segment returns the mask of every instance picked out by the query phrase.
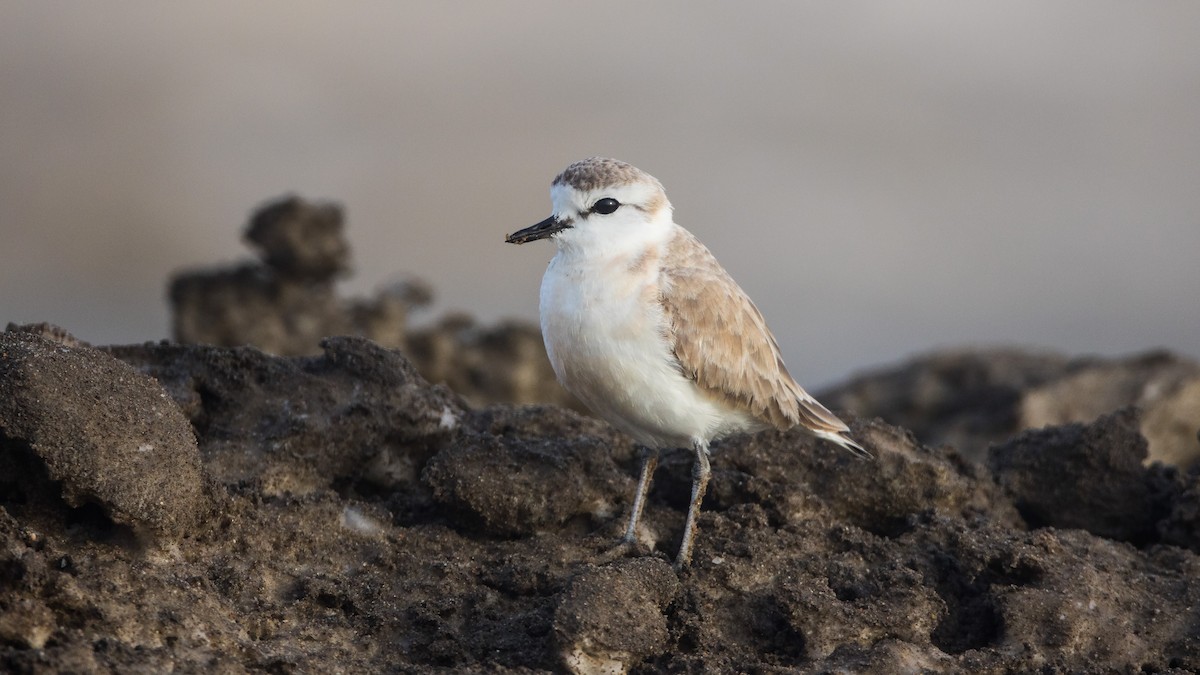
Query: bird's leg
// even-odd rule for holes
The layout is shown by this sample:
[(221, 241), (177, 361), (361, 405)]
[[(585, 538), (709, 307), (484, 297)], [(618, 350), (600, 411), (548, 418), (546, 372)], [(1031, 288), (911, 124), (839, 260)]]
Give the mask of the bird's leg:
[(652, 476), (657, 466), (659, 457), (658, 449), (643, 448), (641, 470), (638, 485), (626, 530), (621, 543), (628, 546), (636, 541), (636, 527), (644, 508), (646, 498), (650, 487)]
[(691, 500), (680, 549), (675, 562), (675, 568), (680, 569), (690, 565), (691, 551), (696, 532), (696, 522), (711, 473), (707, 443), (701, 440), (697, 440), (693, 442), (696, 457), (693, 466), (693, 482)]

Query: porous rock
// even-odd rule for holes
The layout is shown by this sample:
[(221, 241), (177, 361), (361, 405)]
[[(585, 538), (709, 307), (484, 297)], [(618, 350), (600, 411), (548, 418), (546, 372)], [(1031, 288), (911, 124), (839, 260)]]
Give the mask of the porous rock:
[(1082, 528), (1104, 537), (1136, 542), (1154, 539), (1156, 523), (1167, 514), (1169, 496), (1155, 492), (1154, 472), (1142, 466), (1147, 454), (1147, 444), (1140, 432), (1138, 414), (1135, 409), (1126, 409), (1103, 417), (1089, 425), (1070, 424), (1029, 431), (989, 449), (989, 465), (999, 483), (1011, 496), (1017, 508), (1027, 522), (1036, 527)]
[[(772, 432), (732, 438), (717, 445), (714, 451), (714, 471), (707, 502), (721, 509), (744, 503), (759, 504), (773, 521), (796, 524), (812, 518), (818, 509), (827, 509), (840, 519), (878, 535), (893, 536), (910, 528), (912, 518), (934, 511), (966, 518), (983, 512), (1004, 523), (1019, 524), (1020, 518), (985, 468), (965, 460), (950, 448), (931, 448), (919, 444), (911, 432), (878, 420), (858, 420), (851, 423), (851, 432), (875, 457), (864, 461), (833, 445), (818, 441), (799, 429), (781, 433)], [(684, 470), (691, 458), (668, 457), (664, 461), (668, 468), (660, 480), (669, 484), (677, 499), (686, 500), (689, 474)]]
[(1057, 354), (998, 348), (944, 350), (922, 355), (902, 363), (863, 373), (817, 397), (833, 410), (850, 410), (863, 417), (878, 417), (915, 433), (920, 442), (932, 446), (948, 444), (970, 459), (981, 460), (989, 443), (1007, 438), (1019, 430), (1019, 404), (1024, 391), (1061, 377), (1077, 366), (1067, 357)]
[(817, 397), (834, 409), (851, 410), (861, 416), (882, 418), (914, 432), (922, 443), (934, 445), (948, 444), (969, 460), (985, 462), (988, 445), (1007, 440), (1024, 429), (1072, 423), (1089, 423), (1101, 416), (1132, 405), (1144, 410), (1140, 429), (1149, 442), (1148, 458), (1184, 468), (1200, 459), (1200, 443), (1195, 442), (1200, 418), (1200, 365), (1191, 359), (1158, 350), (1119, 358), (1075, 357), (1011, 349), (944, 350), (917, 357), (899, 365), (868, 372)]
[[(821, 453), (814, 458), (818, 465), (808, 484), (816, 495), (836, 498), (831, 506), (843, 517), (868, 531), (888, 535), (908, 529), (913, 518), (921, 513), (936, 512), (967, 518), (980, 513), (987, 513), (998, 522), (1018, 523), (1019, 519), (1010, 503), (992, 481), (985, 469), (963, 459), (956, 451), (945, 447), (930, 448), (919, 443), (910, 431), (877, 420), (855, 423), (854, 434), (876, 454), (875, 458), (867, 462), (856, 461), (837, 449)], [(845, 470), (836, 470), (831, 463), (843, 466)]]
[[(634, 672), (1162, 672), (1200, 669), (1200, 556), (1196, 555), (1197, 474), (1139, 467), (1135, 419), (1088, 428), (1125, 448), (1112, 480), (1133, 482), (1162, 504), (1164, 518), (1135, 514), (1143, 532), (1126, 542), (1021, 516), (989, 467), (968, 462), (952, 447), (928, 447), (902, 427), (847, 416), (853, 436), (876, 455), (868, 462), (797, 430), (731, 437), (713, 445), (711, 486), (702, 508), (692, 566), (671, 570), (689, 501), (692, 452), (664, 450), (633, 550), (613, 549), (624, 528), (638, 466), (635, 445), (600, 422), (549, 407), (493, 406), (472, 411), (455, 393), (425, 382), (402, 354), (358, 338), (334, 338), (312, 357), (276, 357), (251, 348), (150, 344), (104, 350), (159, 380), (196, 426), (201, 459), (222, 495), (220, 512), (186, 539), (157, 538), (132, 547), (55, 517), (13, 488), (46, 472), (38, 456), (0, 472), (0, 671), (250, 672), (560, 672), (567, 668)], [(1043, 451), (1036, 466), (1064, 484), (1061, 503), (1107, 498), (1113, 485), (1078, 471), (1079, 452)], [(944, 401), (953, 399), (954, 379), (948, 378)]]
[(411, 331), (406, 338), (407, 350), (425, 377), (435, 382), (444, 382), (476, 405), (499, 403), (532, 404), (552, 404), (584, 411), (583, 407), (558, 384), (546, 355), (541, 333), (537, 326), (522, 321), (506, 321), (490, 326), (482, 325), (471, 318), (460, 314), (450, 314), (429, 326)]
[(310, 357), (276, 357), (248, 347), (234, 349), (164, 344), (111, 348), (113, 354), (159, 379), (192, 420), (205, 453), (221, 452), (231, 443), (249, 443), (249, 451), (231, 452), (213, 468), (223, 480), (275, 477), (272, 482), (288, 492), (287, 482), (301, 493), (328, 488), (334, 481), (365, 480), (381, 487), (418, 486), (417, 476), (426, 459), (457, 432), (466, 412), (461, 399), (442, 386), (429, 385), (403, 355), (364, 338), (343, 336), (321, 341), (322, 355)]
[(1157, 528), (1164, 542), (1187, 548), (1194, 552), (1200, 553), (1200, 467), (1195, 467), (1180, 479), (1181, 486), (1175, 498), (1171, 503), (1169, 513), (1157, 524)]
[(293, 195), (265, 204), (252, 214), (245, 239), (258, 248), (262, 261), (178, 272), (170, 282), (168, 294), (172, 306), (174, 334), (179, 342), (231, 346), (253, 345), (268, 352), (285, 355), (319, 354), (321, 338), (333, 335), (362, 335), (390, 347), (405, 347), (408, 313), (430, 301), (430, 290), (419, 281), (392, 283), (369, 299), (345, 301), (335, 291), (334, 278), (350, 271), (349, 246), (343, 235), (342, 208), (332, 203), (311, 203)]
[(322, 281), (349, 271), (350, 246), (343, 235), (343, 216), (341, 207), (333, 203), (310, 203), (293, 194), (265, 204), (253, 214), (245, 233), (246, 240), (258, 247), (263, 261), (281, 276)]
[(1190, 360), (1165, 352), (1154, 351), (1127, 358), (1094, 362), (1067, 375), (1024, 392), (1020, 404), (1019, 426), (1026, 429), (1075, 423), (1090, 423), (1104, 415), (1125, 407), (1136, 406), (1143, 411), (1138, 425), (1147, 442), (1147, 459), (1162, 461), (1185, 468), (1200, 458), (1200, 444), (1195, 439), (1200, 426), (1200, 365)]
[[(1198, 472), (1144, 465), (1137, 432), (1151, 423), (1128, 414), (1020, 437), (1020, 450), (991, 469), (902, 426), (847, 415), (853, 436), (876, 455), (867, 462), (796, 430), (727, 438), (713, 445), (713, 476), (701, 511), (692, 565), (675, 573), (670, 566), (689, 504), (692, 452), (665, 449), (644, 509), (637, 547), (614, 549), (625, 525), (638, 467), (636, 446), (600, 422), (549, 407), (492, 406), (472, 411), (455, 392), (426, 382), (403, 354), (355, 337), (336, 337), (310, 357), (276, 357), (253, 348), (155, 344), (101, 349), (160, 381), (197, 429), (200, 457), (222, 499), (219, 512), (187, 538), (138, 539), (137, 547), (77, 525), (21, 490), (49, 471), (22, 441), (5, 442), (29, 460), (0, 466), (0, 671), (511, 671), (681, 671), (685, 673), (862, 671), (866, 673), (1159, 673), (1200, 669), (1200, 584)], [(1097, 363), (1011, 353), (929, 356), (929, 372), (907, 371), (925, 397), (905, 409), (904, 387), (860, 381), (863, 389), (894, 393), (901, 420), (985, 447), (1011, 436), (1026, 392)], [(535, 372), (496, 362), (530, 352), (534, 334), (471, 354), (487, 330), (466, 321), (437, 325), (436, 351), (464, 385), (507, 371), (513, 382), (490, 392), (518, 396)], [(1034, 515), (1026, 498), (1048, 489), (1040, 475), (1062, 485), (1048, 508), (1075, 520)], [(1115, 505), (1092, 523), (1070, 507), (1107, 501)]]
[(668, 641), (668, 629), (665, 608), (678, 592), (680, 584), (669, 564), (658, 558), (641, 558), (621, 561), (606, 566), (586, 568), (572, 580), (555, 611), (554, 630), (564, 665), (574, 673), (618, 673), (664, 651)]
[(1147, 438), (1150, 461), (1158, 461), (1185, 469), (1200, 467), (1200, 375), (1170, 387), (1144, 406), (1142, 433)]
[[(539, 407), (524, 409), (499, 406), (492, 408), (429, 461), (422, 476), (438, 502), (467, 515), (496, 535), (525, 536), (577, 516), (611, 515), (611, 495), (629, 485), (629, 477), (615, 470), (610, 459), (613, 450), (629, 444), (602, 426), (561, 409)], [(567, 436), (561, 431), (589, 429), (596, 435)], [(521, 419), (538, 421), (531, 427), (521, 424)]]
[(156, 380), (97, 350), (56, 341), (17, 329), (0, 334), (0, 431), (4, 435), (0, 451), (11, 455), (29, 450), (45, 464), (50, 478), (61, 483), (61, 495), (71, 506), (98, 503), (112, 519), (126, 524), (146, 526), (161, 533), (180, 534), (193, 529), (209, 508), (197, 445), (190, 423)]

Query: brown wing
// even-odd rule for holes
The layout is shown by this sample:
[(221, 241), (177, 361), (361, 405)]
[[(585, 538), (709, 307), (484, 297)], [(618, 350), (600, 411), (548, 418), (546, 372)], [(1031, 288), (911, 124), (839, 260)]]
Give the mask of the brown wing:
[(683, 373), (697, 382), (705, 391), (742, 409), (777, 428), (784, 429), (800, 424), (813, 430), (835, 433), (847, 431), (846, 425), (803, 390), (788, 373), (776, 342), (758, 309), (703, 245), (681, 227), (663, 262), (664, 274), (661, 299), (676, 357)]

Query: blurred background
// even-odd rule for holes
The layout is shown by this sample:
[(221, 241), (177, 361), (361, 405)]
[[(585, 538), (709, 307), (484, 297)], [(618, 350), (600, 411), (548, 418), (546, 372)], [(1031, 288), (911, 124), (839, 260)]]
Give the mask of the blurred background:
[(356, 274), (341, 285), (347, 294), (363, 294), (405, 275), (427, 279), (438, 296), (429, 316), (462, 309), (490, 322), (506, 316), (536, 320), (538, 284), (553, 245), (505, 246), (503, 236), (549, 214), (548, 182), (566, 163), (595, 154), (622, 158), (657, 176), (667, 187), (679, 221), (705, 241), (766, 314), (794, 374), (810, 388), (832, 383), (853, 372), (941, 346), (1012, 344), (1080, 353), (1119, 354), (1158, 346), (1200, 355), (1200, 2), (808, 3), (633, 2), (577, 3), (222, 2), (2, 3), (0, 11), (0, 322), (51, 321), (96, 344), (139, 342), (170, 336), (165, 286), (172, 271), (250, 257), (239, 236), (252, 208), (286, 192), (339, 201), (347, 208)]

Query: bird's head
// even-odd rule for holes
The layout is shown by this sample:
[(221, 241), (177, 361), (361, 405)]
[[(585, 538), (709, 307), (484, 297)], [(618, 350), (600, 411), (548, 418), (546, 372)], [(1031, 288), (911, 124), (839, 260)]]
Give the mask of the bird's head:
[(554, 238), (560, 249), (569, 248), (604, 250), (616, 247), (638, 246), (662, 238), (672, 225), (671, 207), (660, 181), (627, 163), (612, 159), (593, 157), (572, 164), (555, 178), (551, 185), (552, 215), (541, 222), (507, 236), (506, 242), (518, 244), (545, 238)]

